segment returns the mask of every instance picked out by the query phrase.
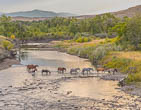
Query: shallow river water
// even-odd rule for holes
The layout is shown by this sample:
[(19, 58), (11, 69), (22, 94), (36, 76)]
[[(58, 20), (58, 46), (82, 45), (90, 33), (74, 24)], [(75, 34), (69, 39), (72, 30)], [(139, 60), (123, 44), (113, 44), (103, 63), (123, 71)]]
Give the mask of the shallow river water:
[[(81, 78), (79, 77), (81, 74), (71, 76), (69, 73), (70, 68), (75, 68), (80, 67), (78, 68), (93, 67), (91, 63), (84, 59), (78, 57), (55, 51), (51, 51), (29, 50), (22, 50), (22, 54), (21, 54), (19, 59), (22, 65), (14, 65), (7, 69), (0, 71), (0, 109), (13, 110), (11, 109), (24, 110), (28, 109), (35, 110), (64, 110), (93, 110), (97, 108), (109, 109), (109, 108), (130, 109), (135, 108), (140, 109), (141, 105), (141, 99), (136, 96), (131, 96), (120, 91), (116, 81), (109, 81), (101, 80), (97, 77), (85, 78)], [(29, 64), (39, 64), (38, 71), (35, 76), (33, 76), (27, 72), (26, 67)], [(67, 73), (62, 75), (57, 73), (57, 67), (67, 67)], [(52, 72), (51, 76), (41, 76), (41, 69), (48, 69)]]

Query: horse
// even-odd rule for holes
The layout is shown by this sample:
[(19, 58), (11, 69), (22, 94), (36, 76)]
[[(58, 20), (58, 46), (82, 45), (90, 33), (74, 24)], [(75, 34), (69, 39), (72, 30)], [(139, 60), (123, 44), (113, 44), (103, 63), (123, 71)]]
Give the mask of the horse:
[(30, 64), (32, 65), (27, 65), (27, 68), (29, 71), (33, 69), (38, 69), (36, 68), (40, 66), (36, 65)]
[(59, 67), (58, 69), (58, 73), (64, 73), (64, 70), (66, 73), (66, 68), (62, 67)]
[(105, 72), (106, 69), (104, 68), (96, 68), (97, 73), (98, 72), (102, 71), (100, 72)]
[(70, 74), (74, 73), (78, 73), (79, 70), (80, 72), (80, 68), (74, 68), (70, 70)]
[(51, 71), (43, 69), (41, 73), (42, 73), (43, 76), (43, 73), (46, 73), (46, 75), (51, 75)]
[(89, 69), (89, 73), (90, 72), (95, 70), (92, 68), (88, 68)]
[(86, 71), (88, 76), (88, 73), (91, 73), (89, 72), (94, 71), (93, 68), (83, 68), (82, 72), (83, 76)]
[(118, 70), (114, 68), (113, 69), (109, 69), (108, 72), (108, 73), (112, 73), (113, 75), (118, 72)]

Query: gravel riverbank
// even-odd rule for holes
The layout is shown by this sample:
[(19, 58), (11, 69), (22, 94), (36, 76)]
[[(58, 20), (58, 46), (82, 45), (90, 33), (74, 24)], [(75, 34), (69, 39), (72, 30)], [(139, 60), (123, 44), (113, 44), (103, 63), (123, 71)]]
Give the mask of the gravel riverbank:
[[(135, 82), (134, 84), (126, 85), (120, 88), (120, 90), (124, 91), (126, 93), (133, 95), (140, 96), (141, 98), (141, 83), (136, 84)], [(108, 80), (119, 81), (126, 77), (127, 77), (127, 75), (118, 73), (119, 74), (112, 75), (114, 74), (108, 74), (101, 77), (100, 78), (104, 80)]]

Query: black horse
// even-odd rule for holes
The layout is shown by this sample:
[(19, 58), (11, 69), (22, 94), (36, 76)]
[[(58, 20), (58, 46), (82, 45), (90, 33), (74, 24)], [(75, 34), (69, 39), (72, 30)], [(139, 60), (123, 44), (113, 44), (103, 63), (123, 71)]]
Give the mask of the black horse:
[(45, 72), (46, 74), (47, 75), (51, 75), (51, 71), (47, 70), (43, 69), (45, 70), (42, 70), (42, 74), (43, 76)]
[(83, 68), (82, 71), (83, 76), (86, 71), (87, 75), (90, 73), (92, 73), (90, 72), (95, 70), (92, 68)]
[(77, 73), (78, 73), (79, 70), (80, 72), (80, 68), (74, 68), (70, 70), (70, 74)]
[(109, 68), (108, 73), (112, 73), (114, 75), (116, 75), (114, 74), (118, 72), (119, 71), (115, 68), (111, 69), (110, 70)]

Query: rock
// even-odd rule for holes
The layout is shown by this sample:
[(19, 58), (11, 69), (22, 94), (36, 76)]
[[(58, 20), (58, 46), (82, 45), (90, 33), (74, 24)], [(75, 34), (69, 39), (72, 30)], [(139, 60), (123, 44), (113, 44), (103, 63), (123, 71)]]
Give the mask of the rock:
[(119, 81), (119, 86), (125, 86), (125, 78), (124, 78)]
[(58, 102), (61, 102), (61, 100), (58, 100)]
[(71, 91), (67, 91), (67, 95), (71, 94), (73, 92)]

